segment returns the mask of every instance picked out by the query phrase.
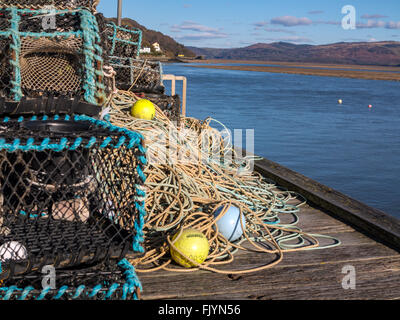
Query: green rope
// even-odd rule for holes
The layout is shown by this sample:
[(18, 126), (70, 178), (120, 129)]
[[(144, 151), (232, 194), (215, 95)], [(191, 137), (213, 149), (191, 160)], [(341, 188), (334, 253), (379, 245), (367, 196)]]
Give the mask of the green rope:
[[(140, 50), (142, 43), (143, 35), (141, 30), (139, 29), (129, 29), (119, 26), (117, 26), (114, 22), (110, 22), (107, 26), (112, 28), (113, 30), (113, 35), (108, 37), (111, 41), (112, 39), (112, 46), (110, 51), (110, 55), (114, 55), (114, 54), (116, 47), (117, 42), (120, 42), (135, 46), (136, 46), (137, 49), (136, 54), (136, 58), (139, 58), (140, 54)], [(136, 42), (119, 38), (118, 39), (117, 32), (120, 31), (126, 32), (132, 34), (137, 34), (138, 36), (138, 41)]]
[(95, 96), (96, 86), (95, 74), (94, 61), (94, 52), (95, 36), (93, 32), (93, 26), (92, 15), (89, 11), (85, 10), (80, 10), (81, 18), (81, 28), (83, 31), (83, 50), (85, 58), (85, 70), (84, 83), (83, 87), (85, 92), (84, 97), (87, 102), (94, 104), (96, 104)]
[(13, 67), (14, 77), (15, 78), (10, 81), (12, 85), (11, 92), (12, 92), (14, 101), (19, 101), (22, 99), (21, 80), (20, 62), (19, 60), (21, 45), (21, 39), (19, 31), (19, 23), (21, 18), (18, 14), (18, 10), (14, 7), (10, 8), (11, 14), (11, 23), (9, 32), (10, 32), (12, 39), (10, 46), (15, 57), (11, 57), (10, 63)]

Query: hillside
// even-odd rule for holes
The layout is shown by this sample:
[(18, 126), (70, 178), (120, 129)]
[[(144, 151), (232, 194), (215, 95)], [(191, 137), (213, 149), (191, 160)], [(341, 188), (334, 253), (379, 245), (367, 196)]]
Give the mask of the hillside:
[[(160, 32), (148, 29), (137, 22), (133, 20), (125, 17), (122, 21), (122, 25), (140, 29), (143, 33), (143, 42), (142, 46), (149, 46), (157, 41), (159, 43), (162, 49), (166, 54), (167, 56), (171, 57), (175, 57), (179, 55), (179, 54), (183, 54), (187, 57), (194, 57), (195, 53), (188, 49), (183, 45), (177, 42), (172, 38), (163, 34)], [(118, 19), (114, 18), (109, 18), (106, 20), (112, 21), (116, 23)]]
[(245, 60), (277, 61), (284, 62), (306, 62), (321, 63), (344, 64), (373, 65), (379, 65), (400, 66), (400, 42), (367, 42), (347, 43), (343, 42), (339, 43), (324, 45), (299, 45), (281, 42), (267, 44), (261, 43), (242, 48), (225, 49), (205, 48), (187, 47), (197, 55), (203, 56), (207, 59), (222, 59)]

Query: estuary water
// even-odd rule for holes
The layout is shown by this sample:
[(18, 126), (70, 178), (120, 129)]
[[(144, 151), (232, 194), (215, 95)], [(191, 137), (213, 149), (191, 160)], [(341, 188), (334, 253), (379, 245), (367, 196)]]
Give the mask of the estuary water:
[[(187, 116), (204, 119), (210, 116), (222, 122), (230, 129), (255, 129), (254, 150), (256, 154), (281, 164), (380, 210), (384, 211), (400, 219), (400, 82), (352, 79), (256, 72), (204, 69), (182, 64), (163, 64), (164, 74), (172, 74), (186, 76), (188, 80), (188, 95)], [(338, 102), (340, 98), (344, 102), (340, 106)]]

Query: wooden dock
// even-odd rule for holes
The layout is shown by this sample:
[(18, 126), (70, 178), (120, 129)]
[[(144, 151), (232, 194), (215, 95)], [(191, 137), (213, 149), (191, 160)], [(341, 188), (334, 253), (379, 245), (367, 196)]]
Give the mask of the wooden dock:
[[(343, 242), (340, 246), (330, 249), (285, 253), (282, 262), (272, 268), (259, 272), (234, 276), (217, 274), (205, 271), (197, 271), (193, 273), (180, 273), (160, 271), (148, 274), (138, 274), (143, 286), (142, 300), (174, 299), (185, 300), (300, 300), (314, 300), (327, 299), (331, 300), (364, 299), (400, 299), (400, 221), (380, 211), (367, 206), (319, 183), (268, 160), (256, 161), (256, 170), (280, 185), (304, 195), (309, 201), (308, 205), (301, 208), (299, 226), (306, 232), (333, 236)], [(237, 269), (261, 266), (275, 259), (268, 255), (243, 251), (235, 256), (235, 262), (228, 267)], [(342, 283), (348, 272), (345, 268), (349, 266), (355, 270), (355, 289), (344, 289)]]

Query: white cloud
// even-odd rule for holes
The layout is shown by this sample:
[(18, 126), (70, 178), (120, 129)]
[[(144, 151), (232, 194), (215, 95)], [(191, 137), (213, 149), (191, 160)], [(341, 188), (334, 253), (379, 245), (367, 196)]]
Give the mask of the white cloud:
[(387, 22), (379, 20), (369, 20), (365, 23), (358, 23), (356, 26), (356, 27), (361, 29), (370, 28), (377, 28), (396, 29), (400, 29), (400, 21), (395, 22), (393, 21)]
[(264, 27), (269, 24), (267, 21), (259, 21), (261, 22), (257, 22), (253, 24), (253, 25), (257, 28), (255, 29)]
[(313, 14), (311, 15), (317, 14), (321, 14), (325, 12), (321, 10), (315, 10), (313, 11), (309, 11), (308, 14)]
[(265, 28), (262, 30), (264, 30), (268, 32), (284, 33), (289, 34), (296, 34), (296, 32), (291, 30), (276, 28)]
[(400, 29), (400, 21), (396, 22), (390, 21), (392, 22), (388, 22), (385, 27), (388, 29)]
[[(186, 40), (195, 41), (207, 39), (223, 39), (228, 37), (228, 34), (222, 31), (222, 28), (219, 29), (207, 26), (191, 21), (185, 21), (179, 25), (174, 25), (170, 27), (171, 32), (180, 34), (174, 37), (178, 40)], [(185, 33), (189, 31), (193, 31), (190, 33)]]
[(361, 16), (361, 18), (366, 19), (375, 19), (385, 18), (389, 17), (384, 15), (378, 14), (365, 14)]
[(178, 25), (173, 25), (170, 29), (174, 31), (172, 32), (176, 32), (177, 30), (181, 31), (186, 30), (200, 32), (218, 32), (218, 29), (205, 26), (195, 22), (189, 21), (184, 21), (182, 24)]
[(386, 26), (386, 22), (382, 21), (373, 20), (369, 20), (365, 23), (359, 23), (355, 26), (358, 28), (384, 28)]
[(308, 18), (304, 17), (303, 18), (299, 18), (292, 16), (281, 16), (283, 17), (278, 17), (271, 19), (271, 24), (273, 24), (282, 25), (287, 27), (298, 26), (310, 25), (312, 24), (312, 20)]
[(181, 40), (190, 40), (195, 41), (207, 39), (221, 39), (226, 38), (229, 36), (227, 34), (223, 33), (202, 32), (201, 32), (197, 33), (196, 33), (181, 35), (177, 36), (174, 38)]
[(270, 41), (277, 42), (281, 41), (283, 42), (302, 43), (310, 43), (314, 42), (310, 39), (305, 37), (295, 36), (290, 36), (288, 37), (267, 38), (257, 38), (257, 40), (262, 41)]
[(323, 21), (319, 20), (319, 21), (312, 22), (315, 24), (320, 24), (335, 25), (341, 25), (341, 22), (335, 21)]

